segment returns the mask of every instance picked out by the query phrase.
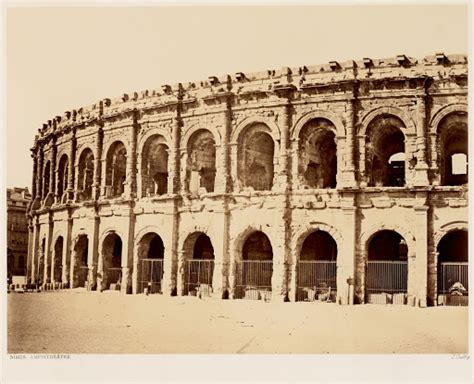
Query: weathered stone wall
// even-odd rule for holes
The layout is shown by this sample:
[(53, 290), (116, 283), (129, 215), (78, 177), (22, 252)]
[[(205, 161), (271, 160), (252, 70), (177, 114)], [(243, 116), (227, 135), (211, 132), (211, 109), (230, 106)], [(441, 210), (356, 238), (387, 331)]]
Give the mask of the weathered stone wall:
[[(33, 149), (33, 200), (31, 207), (29, 276), (31, 281), (45, 283), (55, 280), (55, 258), (62, 257), (61, 281), (72, 286), (75, 272), (74, 247), (79, 235), (88, 235), (88, 279), (90, 287), (99, 287), (106, 268), (103, 253), (116, 251), (104, 248), (104, 240), (112, 233), (118, 234), (122, 243), (120, 271), (122, 291), (138, 293), (142, 239), (150, 232), (158, 234), (164, 243), (164, 273), (162, 290), (167, 294), (183, 294), (183, 266), (196, 233), (204, 233), (212, 240), (215, 262), (212, 286), (217, 297), (234, 296), (236, 264), (241, 258), (244, 241), (255, 231), (261, 231), (269, 238), (273, 253), (272, 289), (274, 299), (296, 299), (297, 263), (304, 239), (315, 230), (327, 231), (337, 243), (337, 301), (343, 303), (364, 302), (368, 243), (374, 234), (383, 229), (397, 231), (408, 245), (408, 300), (423, 306), (435, 301), (437, 260), (436, 247), (443, 234), (455, 229), (467, 229), (467, 185), (444, 185), (440, 172), (448, 134), (439, 132), (467, 131), (467, 62), (465, 56), (439, 54), (418, 60), (401, 55), (390, 59), (353, 61), (212, 78), (199, 83), (164, 85), (162, 89), (124, 95), (118, 99), (104, 99), (93, 105), (68, 112), (49, 121), (38, 131)], [(396, 151), (403, 152), (401, 185), (388, 185), (376, 172), (387, 174), (387, 159)], [(92, 194), (84, 194), (84, 163), (79, 160), (86, 149), (92, 153), (92, 176), (87, 178)], [(148, 161), (147, 146), (154, 139), (168, 152)], [(115, 150), (120, 143), (125, 147), (124, 168), (114, 167), (119, 156)], [(65, 240), (61, 255), (55, 255), (55, 244), (60, 236)], [(67, 172), (59, 166), (62, 155), (67, 156)], [(65, 191), (58, 195), (59, 179)], [(166, 187), (157, 192), (167, 176)]]

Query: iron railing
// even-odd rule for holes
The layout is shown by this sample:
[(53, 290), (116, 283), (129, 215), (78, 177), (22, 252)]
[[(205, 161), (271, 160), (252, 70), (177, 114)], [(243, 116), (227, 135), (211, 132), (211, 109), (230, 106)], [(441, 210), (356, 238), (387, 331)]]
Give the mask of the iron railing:
[(407, 288), (408, 266), (407, 261), (368, 261), (366, 277), (366, 292), (369, 294), (386, 293), (390, 294), (399, 293), (407, 293)]
[[(448, 294), (454, 291), (458, 291), (459, 293), (463, 293), (463, 295), (467, 295), (468, 291), (468, 262), (441, 262), (438, 267), (438, 294)], [(460, 283), (465, 290), (465, 292), (460, 286), (456, 283)]]
[(299, 261), (297, 267), (297, 301), (312, 301), (316, 300), (331, 301), (335, 301), (336, 297), (337, 283), (336, 284), (337, 268), (336, 261)]
[(148, 293), (162, 293), (163, 264), (163, 259), (142, 259), (141, 264), (140, 288), (140, 292), (144, 292), (145, 288), (148, 288)]
[(235, 298), (254, 299), (256, 300), (261, 299), (267, 300), (271, 294), (272, 286), (271, 282), (273, 270), (273, 261), (248, 260), (237, 262), (236, 267), (236, 274), (235, 278), (236, 282), (235, 293)]
[(199, 294), (202, 296), (211, 296), (212, 292), (212, 280), (214, 268), (214, 260), (210, 259), (202, 259), (198, 260), (186, 260), (185, 265), (184, 288), (184, 295), (192, 295)]

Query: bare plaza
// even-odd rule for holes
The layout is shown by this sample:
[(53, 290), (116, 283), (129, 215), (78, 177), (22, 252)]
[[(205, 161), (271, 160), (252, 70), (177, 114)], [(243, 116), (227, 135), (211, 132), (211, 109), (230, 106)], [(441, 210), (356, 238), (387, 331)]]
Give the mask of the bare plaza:
[(289, 303), (256, 301), (199, 299), (195, 297), (167, 297), (160, 295), (121, 295), (117, 292), (89, 293), (79, 290), (33, 294), (11, 294), (8, 298), (9, 329), (8, 334), (8, 348), (10, 353), (162, 354), (187, 353), (262, 354), (285, 353), (304, 354), (346, 353), (466, 353), (468, 346), (468, 312), (466, 307), (435, 307), (422, 310), (407, 306), (340, 306), (329, 303)]

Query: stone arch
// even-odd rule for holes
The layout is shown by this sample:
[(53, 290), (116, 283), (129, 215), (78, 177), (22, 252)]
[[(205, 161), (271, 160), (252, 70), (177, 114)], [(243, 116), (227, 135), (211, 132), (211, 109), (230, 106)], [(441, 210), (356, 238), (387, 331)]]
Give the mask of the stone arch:
[(148, 127), (144, 134), (140, 136), (137, 145), (137, 153), (141, 155), (144, 147), (148, 139), (156, 135), (164, 137), (164, 142), (170, 149), (172, 144), (172, 138), (168, 130), (163, 127), (155, 126), (151, 126), (153, 127)]
[(306, 238), (312, 233), (316, 231), (323, 231), (329, 234), (335, 241), (337, 245), (339, 252), (343, 249), (343, 238), (341, 233), (338, 229), (331, 225), (326, 224), (321, 222), (313, 223), (307, 225), (301, 229), (293, 236), (293, 240), (296, 260), (298, 260), (302, 249), (303, 244)]
[(120, 140), (114, 140), (108, 145), (104, 151), (105, 155), (105, 180), (104, 180), (107, 191), (106, 192), (106, 197), (118, 197), (123, 194), (126, 180), (127, 169), (127, 165), (130, 160), (130, 153), (124, 142)]
[(247, 128), (254, 125), (261, 124), (265, 125), (269, 128), (269, 132), (268, 132), (273, 139), (276, 148), (279, 142), (281, 133), (279, 128), (275, 121), (261, 116), (250, 116), (246, 117), (237, 123), (236, 126), (231, 135), (230, 144), (237, 144), (239, 141), (241, 136)]
[(52, 178), (51, 171), (51, 161), (52, 160), (48, 159), (44, 162), (43, 171), (43, 190), (42, 194), (43, 200), (47, 196), (51, 189), (51, 182)]
[(59, 230), (55, 231), (52, 237), (52, 244), (56, 244), (55, 243), (60, 236), (62, 236), (65, 240), (66, 238), (66, 236), (63, 230)]
[(383, 230), (388, 230), (396, 232), (403, 237), (407, 244), (408, 250), (408, 257), (414, 257), (416, 253), (415, 247), (416, 245), (416, 240), (411, 231), (404, 227), (398, 224), (390, 224), (380, 223), (380, 224), (372, 226), (365, 231), (360, 235), (360, 243), (363, 247), (363, 257), (366, 262), (367, 260), (367, 252), (370, 241), (377, 233)]
[(238, 137), (238, 145), (236, 149), (235, 158), (236, 179), (241, 186), (245, 188), (252, 188), (257, 191), (269, 191), (273, 188), (275, 176), (275, 165), (278, 164), (278, 144), (272, 135), (270, 126), (260, 122), (247, 125)]
[(165, 253), (165, 245), (162, 237), (161, 237), (157, 228), (153, 226), (148, 226), (140, 231), (140, 233), (135, 237), (134, 250), (134, 263), (133, 268), (134, 280), (137, 284), (133, 291), (140, 293), (147, 289), (147, 293), (158, 293), (162, 292), (162, 281), (164, 272), (163, 268)]
[(340, 171), (341, 154), (337, 152), (341, 152), (340, 143), (337, 138), (338, 134), (336, 127), (332, 121), (324, 117), (316, 117), (311, 119), (305, 119), (305, 123), (299, 127), (297, 132), (298, 136), (294, 139), (293, 150), (294, 156), (295, 154), (293, 169), (295, 179), (306, 188), (335, 188), (337, 184), (338, 174)]
[(431, 133), (432, 147), (432, 158), (433, 164), (437, 166), (439, 172), (438, 175), (440, 185), (459, 186), (468, 183), (468, 173), (467, 175), (469, 149), (468, 146), (468, 127), (467, 112), (457, 105), (451, 105), (443, 109), (436, 114), (434, 120), (435, 126), (431, 127), (434, 132)]
[(435, 250), (436, 248), (439, 244), (439, 243), (444, 236), (449, 233), (456, 230), (461, 230), (468, 231), (468, 223), (464, 221), (454, 221), (445, 224), (441, 226), (439, 230), (435, 232), (434, 237), (434, 246)]
[(198, 195), (203, 190), (211, 193), (215, 191), (215, 185), (217, 170), (217, 146), (215, 134), (211, 130), (204, 128), (199, 128), (190, 135), (186, 144), (185, 152), (186, 154), (184, 161), (185, 169), (184, 179), (185, 189), (193, 194)]
[(80, 199), (86, 200), (90, 200), (92, 197), (92, 189), (94, 181), (95, 159), (93, 151), (89, 146), (85, 146), (81, 151), (78, 157), (78, 167), (77, 184), (78, 194), (81, 195)]
[[(111, 288), (111, 284), (121, 284), (125, 279), (125, 284), (127, 283), (128, 277), (122, 278), (122, 272), (124, 253), (127, 253), (127, 246), (126, 238), (119, 231), (114, 228), (109, 228), (103, 231), (99, 241), (99, 263), (97, 279), (97, 283), (101, 290), (107, 289)], [(115, 254), (117, 244), (120, 244), (120, 255)], [(120, 243), (116, 243), (117, 237)], [(114, 242), (111, 241), (115, 237)], [(119, 258), (115, 256), (120, 256)]]
[(212, 249), (212, 259), (215, 257), (214, 254), (213, 246), (211, 237), (206, 233), (201, 231), (195, 231), (188, 233), (188, 234), (185, 238), (180, 249), (180, 252), (182, 252), (184, 257), (188, 260), (194, 258), (191, 256), (193, 256), (195, 249), (196, 244), (199, 238), (203, 235), (207, 237), (210, 242)]
[(138, 190), (139, 196), (144, 197), (151, 195), (162, 195), (167, 193), (168, 189), (168, 180), (170, 168), (170, 163), (169, 158), (170, 148), (169, 143), (163, 135), (156, 133), (148, 135), (141, 145), (140, 150), (138, 153)]
[(256, 232), (261, 232), (266, 235), (270, 242), (273, 249), (277, 243), (272, 237), (270, 233), (266, 229), (262, 228), (264, 225), (248, 225), (240, 230), (237, 236), (233, 239), (232, 243), (232, 253), (234, 257), (234, 261), (242, 261), (242, 253), (243, 247), (246, 241), (250, 235)]
[(346, 135), (345, 127), (340, 119), (336, 115), (329, 111), (319, 110), (312, 110), (299, 118), (292, 128), (290, 136), (292, 141), (298, 140), (301, 131), (306, 124), (312, 120), (317, 119), (325, 119), (331, 122), (334, 127), (333, 131), (337, 137), (342, 137)]
[[(71, 262), (73, 269), (73, 273), (71, 277), (71, 288), (80, 287), (84, 287), (86, 282), (88, 279), (88, 265), (92, 256), (92, 237), (86, 230), (80, 230), (75, 232), (72, 238), (73, 239), (71, 249)], [(81, 240), (85, 238), (87, 242)], [(85, 255), (85, 261), (83, 258)]]
[[(163, 240), (163, 236), (160, 235), (160, 229), (158, 226), (154, 225), (147, 225), (136, 232), (134, 239), (134, 245), (135, 249), (142, 240), (146, 235), (152, 232), (158, 234)], [(164, 239), (162, 243), (165, 243)]]
[(411, 163), (413, 136), (408, 135), (408, 129), (404, 120), (398, 115), (386, 112), (391, 110), (387, 108), (378, 108), (366, 121), (367, 123), (364, 128), (364, 134), (359, 136), (359, 144), (361, 152), (359, 159), (359, 167), (364, 175), (364, 182), (371, 187), (405, 187), (409, 178), (411, 167)]
[(124, 243), (126, 238), (121, 230), (114, 226), (110, 226), (103, 230), (99, 238), (99, 247), (101, 246), (105, 238), (110, 234), (114, 233), (118, 235), (122, 240)]
[(65, 243), (67, 238), (61, 234), (57, 234), (53, 242), (52, 263), (53, 267), (52, 280), (59, 283), (62, 279), (63, 257), (64, 253), (67, 248)]
[(188, 237), (195, 233), (202, 233), (206, 235), (210, 238), (212, 238), (211, 236), (211, 232), (208, 226), (200, 225), (195, 225), (193, 226), (180, 231), (183, 235), (183, 236), (179, 235), (178, 246), (177, 248), (179, 253), (184, 251), (185, 243), (187, 241)]
[(414, 122), (410, 115), (397, 107), (391, 106), (381, 106), (370, 111), (363, 116), (361, 120), (358, 131), (358, 136), (365, 136), (368, 127), (370, 123), (378, 117), (382, 115), (391, 115), (401, 120), (404, 126), (400, 128), (406, 138), (410, 136), (416, 136), (416, 127)]
[(192, 125), (184, 131), (181, 141), (180, 146), (183, 150), (187, 149), (190, 140), (193, 135), (197, 132), (202, 130), (206, 130), (210, 132), (213, 136), (216, 147), (222, 145), (222, 139), (221, 135), (219, 131), (216, 127), (211, 125), (207, 126), (203, 126), (202, 123), (197, 123)]
[(438, 131), (439, 125), (443, 118), (447, 116), (452, 113), (468, 113), (468, 108), (467, 104), (455, 103), (456, 104), (451, 104), (444, 106), (437, 111), (433, 116), (430, 121), (429, 125), (429, 129), (430, 133), (436, 134)]

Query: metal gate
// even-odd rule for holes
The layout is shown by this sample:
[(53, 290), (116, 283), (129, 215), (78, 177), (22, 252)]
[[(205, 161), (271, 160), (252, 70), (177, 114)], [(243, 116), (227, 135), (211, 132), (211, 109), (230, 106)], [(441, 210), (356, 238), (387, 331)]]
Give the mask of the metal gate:
[(299, 261), (297, 268), (297, 301), (312, 301), (316, 300), (327, 301), (335, 301), (336, 297), (336, 291), (337, 287), (336, 280), (336, 274), (337, 268), (336, 261)]
[(162, 293), (163, 264), (163, 259), (141, 259), (141, 265), (140, 288), (140, 292), (144, 292), (145, 288), (147, 288), (149, 293), (153, 294), (156, 293)]
[(256, 300), (261, 299), (270, 300), (272, 287), (271, 282), (273, 270), (273, 261), (246, 260), (237, 263), (236, 268), (236, 281), (235, 298), (253, 299)]
[(210, 259), (203, 259), (201, 260), (186, 260), (185, 267), (184, 283), (185, 295), (199, 295), (209, 297), (212, 293), (212, 280), (214, 268), (214, 260)]
[(408, 265), (407, 261), (368, 261), (366, 277), (366, 292), (368, 295), (369, 302), (376, 303), (394, 303), (405, 304), (407, 289)]
[(468, 262), (443, 262), (438, 265), (438, 304), (468, 306)]

